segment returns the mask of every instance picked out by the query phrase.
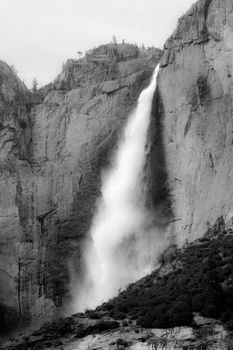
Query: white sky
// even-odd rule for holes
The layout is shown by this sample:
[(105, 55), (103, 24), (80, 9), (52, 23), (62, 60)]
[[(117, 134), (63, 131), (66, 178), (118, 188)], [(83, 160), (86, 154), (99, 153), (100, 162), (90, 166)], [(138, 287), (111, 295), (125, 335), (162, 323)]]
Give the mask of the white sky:
[(176, 27), (178, 18), (189, 9), (194, 0), (74, 0), (0, 0), (0, 58), (16, 68), (20, 76), (30, 88), (35, 76), (41, 86), (53, 80), (61, 70), (61, 65), (69, 58), (77, 58), (77, 51), (85, 51), (99, 45), (110, 42), (114, 34), (120, 43), (123, 38), (128, 42), (158, 47), (162, 48), (165, 41)]

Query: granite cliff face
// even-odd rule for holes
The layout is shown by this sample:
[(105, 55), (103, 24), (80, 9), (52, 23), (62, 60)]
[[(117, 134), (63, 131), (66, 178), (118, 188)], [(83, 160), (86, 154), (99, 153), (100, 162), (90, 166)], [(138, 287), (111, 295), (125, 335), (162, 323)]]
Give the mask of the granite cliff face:
[(161, 55), (161, 51), (157, 49), (140, 52), (136, 46), (127, 44), (115, 45), (111, 44), (102, 46), (87, 53), (84, 58), (77, 60), (69, 60), (64, 66), (62, 72), (55, 81), (31, 96), (26, 89), (6, 64), (2, 63), (0, 67), (1, 86), (0, 155), (1, 162), (0, 185), (0, 211), (1, 215), (0, 222), (0, 288), (1, 304), (13, 306), (23, 318), (42, 320), (53, 316), (56, 309), (62, 305), (69, 286), (70, 273), (74, 271), (81, 279), (82, 265), (82, 248), (85, 243), (96, 200), (99, 194), (101, 168), (107, 164), (126, 119), (134, 107), (138, 97), (143, 88), (148, 85), (152, 73)]
[[(226, 0), (200, 0), (179, 20), (178, 27), (165, 44), (158, 84), (158, 89), (155, 102), (158, 113), (156, 117), (161, 125), (164, 151), (166, 162), (162, 167), (166, 175), (164, 183), (169, 189), (169, 196), (161, 200), (167, 211), (171, 206), (174, 217), (173, 230), (180, 243), (187, 239), (191, 241), (202, 234), (222, 214), (228, 225), (232, 226), (232, 187), (233, 175), (232, 171), (233, 163), (232, 149), (233, 145), (232, 105), (233, 71), (233, 8), (232, 1)], [(153, 147), (156, 151), (156, 139)], [(159, 191), (155, 188), (155, 195)]]
[[(29, 157), (31, 138), (31, 133), (29, 112), (28, 108), (29, 96), (27, 89), (17, 77), (11, 68), (7, 66), (4, 62), (0, 61), (0, 329), (2, 325), (2, 308), (2, 304), (19, 308), (18, 299), (20, 284), (18, 283), (20, 254), (20, 242), (21, 238), (20, 221), (20, 217), (23, 218), (23, 214), (18, 205), (22, 188), (20, 173)], [(11, 322), (15, 317), (9, 317)]]
[[(100, 186), (100, 169), (107, 165), (119, 134), (142, 89), (147, 85), (161, 54), (159, 50), (141, 52), (134, 45), (104, 45), (87, 53), (83, 59), (69, 60), (56, 80), (32, 96), (5, 63), (0, 63), (0, 232), (0, 296), (2, 304), (14, 307), (23, 317), (41, 319), (50, 317), (64, 302), (71, 270), (82, 277), (82, 248), (85, 243)], [(190, 242), (202, 235), (222, 216), (227, 228), (232, 227), (233, 133), (232, 117), (233, 59), (233, 9), (231, 0), (199, 0), (179, 21), (177, 29), (165, 44), (158, 81), (158, 86), (154, 98), (146, 174), (150, 183), (148, 203), (152, 200), (159, 225), (170, 225), (171, 233), (181, 245), (187, 238)]]

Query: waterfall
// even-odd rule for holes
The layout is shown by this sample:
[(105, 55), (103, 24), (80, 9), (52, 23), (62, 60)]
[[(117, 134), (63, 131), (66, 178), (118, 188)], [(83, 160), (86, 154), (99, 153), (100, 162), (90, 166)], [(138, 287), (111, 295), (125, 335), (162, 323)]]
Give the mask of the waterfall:
[(92, 308), (116, 295), (121, 288), (149, 273), (152, 269), (164, 242), (159, 239), (157, 230), (150, 225), (151, 215), (145, 207), (145, 200), (142, 189), (142, 179), (146, 156), (146, 147), (153, 97), (156, 87), (156, 81), (159, 65), (154, 72), (150, 85), (141, 92), (135, 111), (130, 116), (112, 162), (110, 169), (103, 174), (101, 191), (102, 195), (99, 203), (97, 212), (93, 220), (90, 233), (92, 241), (86, 252), (87, 275), (87, 283), (80, 289), (75, 301), (75, 311), (82, 311), (86, 308)]

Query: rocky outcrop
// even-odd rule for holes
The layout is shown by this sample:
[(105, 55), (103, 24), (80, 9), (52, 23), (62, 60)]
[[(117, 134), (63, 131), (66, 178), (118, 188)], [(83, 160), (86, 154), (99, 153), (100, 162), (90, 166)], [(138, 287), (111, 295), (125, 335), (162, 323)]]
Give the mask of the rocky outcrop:
[(168, 329), (144, 328), (139, 327), (128, 320), (117, 322), (106, 317), (98, 320), (89, 318), (85, 315), (77, 315), (73, 316), (45, 326), (38, 330), (25, 333), (15, 339), (11, 338), (4, 344), (0, 348), (2, 350), (41, 349), (51, 349), (66, 350), (75, 349), (84, 350), (88, 349), (113, 350), (135, 349), (152, 350), (165, 350), (170, 349), (179, 350), (183, 349), (192, 350), (206, 349), (207, 350), (229, 350), (232, 343), (233, 333), (228, 331), (214, 319), (210, 324), (208, 319), (202, 319), (202, 323), (199, 328), (185, 327), (177, 327)]
[(205, 334), (197, 340), (195, 332), (192, 328), (186, 327), (179, 327), (172, 329), (141, 329), (134, 326), (122, 327), (114, 331), (107, 331), (100, 333), (91, 334), (82, 338), (77, 340), (78, 336), (74, 335), (69, 335), (69, 337), (61, 337), (57, 339), (51, 339), (48, 334), (50, 333), (41, 335), (25, 334), (23, 338), (15, 342), (9, 341), (0, 349), (17, 350), (21, 349), (24, 347), (29, 347), (36, 350), (39, 346), (40, 349), (62, 349), (66, 350), (75, 349), (84, 350), (88, 349), (93, 350), (97, 348), (101, 350), (107, 350), (128, 349), (133, 350), (137, 349), (150, 350), (165, 350), (169, 349), (180, 350), (180, 349), (195, 350), (203, 349), (210, 350), (228, 350), (231, 345), (232, 339), (232, 335), (227, 332), (221, 325), (213, 325), (209, 330), (205, 330)]
[[(164, 153), (167, 160), (161, 165), (166, 175), (165, 180), (162, 185), (169, 189), (169, 196), (162, 200), (165, 210), (172, 208), (173, 216), (173, 232), (181, 244), (185, 239), (192, 240), (200, 235), (222, 214), (230, 226), (232, 223), (232, 198), (233, 164), (232, 149), (233, 145), (232, 136), (233, 131), (232, 118), (232, 104), (233, 68), (232, 64), (233, 52), (233, 30), (232, 2), (228, 0), (199, 0), (179, 21), (178, 27), (166, 43), (164, 47), (164, 54), (161, 61), (161, 68), (158, 81), (157, 102), (158, 115), (162, 128)], [(152, 148), (156, 149), (156, 139)], [(157, 194), (158, 189), (154, 188)]]
[(4, 304), (14, 306), (24, 318), (48, 319), (53, 316), (56, 309), (62, 306), (68, 289), (72, 273), (81, 276), (82, 268), (82, 252), (99, 192), (101, 167), (107, 166), (121, 130), (141, 91), (148, 83), (161, 54), (160, 50), (149, 50), (143, 53), (134, 45), (124, 44), (108, 44), (88, 52), (84, 58), (77, 60), (68, 60), (61, 73), (53, 83), (30, 95), (29, 100), (27, 90), (5, 63), (0, 65), (1, 83), (1, 92), (0, 157), (1, 161), (0, 186), (0, 221), (0, 296)]

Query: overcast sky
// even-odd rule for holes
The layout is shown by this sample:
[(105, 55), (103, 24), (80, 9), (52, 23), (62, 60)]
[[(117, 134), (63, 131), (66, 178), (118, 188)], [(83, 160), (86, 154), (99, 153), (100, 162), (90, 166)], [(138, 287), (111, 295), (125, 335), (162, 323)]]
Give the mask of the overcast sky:
[(188, 10), (194, 0), (73, 0), (0, 0), (0, 58), (16, 68), (19, 75), (30, 88), (34, 77), (43, 85), (53, 80), (60, 71), (62, 63), (69, 58), (77, 58), (77, 51), (85, 51), (101, 44), (110, 42), (114, 34), (120, 43), (123, 38), (128, 42), (158, 47), (162, 48), (165, 41), (175, 28), (179, 17)]

